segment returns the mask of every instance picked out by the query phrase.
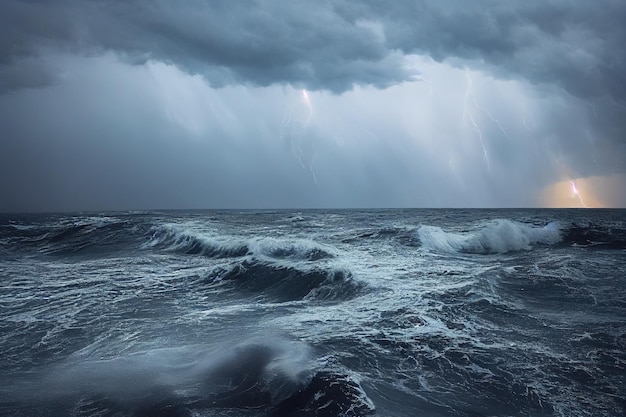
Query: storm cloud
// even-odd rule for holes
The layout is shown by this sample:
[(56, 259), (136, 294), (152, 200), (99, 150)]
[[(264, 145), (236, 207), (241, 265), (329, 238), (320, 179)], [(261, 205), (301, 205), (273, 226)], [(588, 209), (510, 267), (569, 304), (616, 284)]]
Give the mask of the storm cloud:
[[(460, 1), (382, 2), (378, 1), (286, 2), (267, 0), (244, 2), (190, 0), (176, 4), (166, 1), (6, 1), (0, 7), (0, 156), (4, 210), (166, 207), (471, 206), (542, 205), (536, 195), (554, 183), (590, 177), (608, 177), (623, 190), (610, 189), (611, 205), (626, 205), (626, 130), (626, 27), (626, 6), (620, 1), (576, 2), (556, 0), (542, 2)], [(305, 103), (300, 95), (302, 88), (310, 92)]]
[(324, 2), (314, 5), (304, 1), (284, 2), (269, 0), (246, 2), (192, 0), (179, 4), (163, 1), (81, 1), (63, 0), (48, 2), (9, 0), (3, 3), (1, 62), (5, 64), (36, 54), (45, 47), (82, 53), (96, 53), (103, 50), (120, 52), (131, 62), (139, 63), (151, 59), (175, 64), (191, 72), (204, 75), (211, 85), (218, 86), (234, 83), (265, 85), (276, 83), (300, 84), (309, 89), (326, 89), (341, 93), (356, 84), (368, 84), (383, 87), (412, 79), (417, 74), (403, 64), (403, 54), (419, 53), (440, 60), (466, 60), (473, 66), (489, 68), (503, 78), (520, 77), (539, 83), (556, 84), (579, 98), (610, 97), (622, 105), (626, 96), (626, 83), (622, 74), (626, 64), (623, 42), (626, 38), (626, 8), (620, 0), (604, 0), (592, 3), (557, 0), (536, 3), (487, 0), (469, 3), (463, 1), (379, 2)]

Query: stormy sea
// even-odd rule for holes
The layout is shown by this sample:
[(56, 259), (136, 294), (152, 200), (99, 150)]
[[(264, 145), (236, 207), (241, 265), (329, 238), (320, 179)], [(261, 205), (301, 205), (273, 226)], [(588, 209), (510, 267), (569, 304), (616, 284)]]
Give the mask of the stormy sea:
[(178, 211), (0, 215), (0, 416), (523, 416), (623, 416), (626, 412), (626, 210), (416, 210)]

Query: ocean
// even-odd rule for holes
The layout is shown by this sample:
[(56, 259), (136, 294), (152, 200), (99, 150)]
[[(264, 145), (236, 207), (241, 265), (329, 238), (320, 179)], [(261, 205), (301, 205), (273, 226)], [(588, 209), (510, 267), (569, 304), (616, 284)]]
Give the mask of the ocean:
[(487, 210), (377, 210), (175, 211), (0, 215), (0, 416), (381, 416), (624, 416), (626, 412), (626, 210)]

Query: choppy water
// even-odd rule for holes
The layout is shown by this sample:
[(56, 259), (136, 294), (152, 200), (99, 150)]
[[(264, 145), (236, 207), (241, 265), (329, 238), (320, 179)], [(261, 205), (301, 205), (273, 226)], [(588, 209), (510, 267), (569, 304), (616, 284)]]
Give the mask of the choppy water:
[(626, 210), (353, 210), (349, 211), (243, 211), (114, 213), (62, 215), (0, 215), (0, 415), (31, 416), (566, 416), (623, 416), (626, 408)]

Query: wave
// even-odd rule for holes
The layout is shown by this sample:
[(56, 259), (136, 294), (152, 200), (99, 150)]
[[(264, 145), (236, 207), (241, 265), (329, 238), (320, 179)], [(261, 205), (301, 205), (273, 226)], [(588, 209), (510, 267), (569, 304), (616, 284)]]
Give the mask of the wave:
[(375, 410), (375, 406), (357, 381), (348, 374), (337, 374), (329, 372), (317, 372), (305, 387), (296, 392), (273, 408), (271, 413), (272, 417), (286, 416), (337, 417), (335, 416), (356, 417), (372, 414)]
[(311, 300), (330, 301), (351, 299), (359, 295), (364, 288), (364, 284), (354, 279), (349, 271), (338, 269), (307, 268), (282, 265), (252, 258), (235, 264), (229, 268), (220, 268), (209, 277), (211, 283), (226, 284), (240, 292), (260, 297), (276, 302), (283, 302), (303, 300)]
[(375, 407), (356, 379), (346, 373), (333, 369), (318, 369), (308, 346), (297, 342), (269, 337), (233, 345), (226, 343), (214, 350), (206, 350), (201, 347), (189, 347), (155, 350), (104, 360), (70, 363), (58, 366), (34, 381), (25, 381), (2, 391), (11, 394), (16, 409), (27, 415), (36, 410), (54, 410), (56, 415), (79, 415), (187, 416), (206, 413), (214, 409), (244, 412), (257, 411), (269, 416), (361, 416), (373, 413)]
[(213, 258), (230, 258), (243, 257), (249, 255), (274, 259), (286, 259), (312, 261), (335, 257), (336, 250), (332, 247), (319, 244), (311, 240), (303, 239), (281, 239), (266, 237), (260, 237), (248, 239), (243, 239), (233, 236), (214, 234), (209, 234), (188, 229), (178, 225), (162, 225), (155, 228), (149, 241), (143, 245), (143, 248), (157, 248), (183, 254), (207, 256)]
[(569, 245), (576, 246), (603, 249), (614, 249), (621, 250), (626, 249), (626, 229), (621, 225), (614, 226), (604, 225), (599, 225), (591, 224), (584, 226), (573, 224), (564, 231), (563, 241)]
[(504, 253), (512, 251), (527, 250), (535, 244), (551, 245), (560, 242), (562, 238), (558, 223), (553, 222), (541, 227), (534, 226), (505, 219), (496, 219), (478, 230), (459, 233), (446, 232), (441, 227), (424, 225), (419, 228), (417, 232), (423, 247), (431, 250), (452, 253), (463, 253), (486, 254)]
[(62, 256), (76, 254), (104, 255), (109, 252), (140, 250), (159, 250), (181, 254), (202, 256), (219, 259), (252, 256), (273, 260), (317, 261), (336, 257), (338, 252), (334, 247), (303, 238), (239, 237), (235, 235), (221, 234), (219, 230), (211, 231), (200, 231), (178, 224), (155, 224), (154, 220), (136, 216), (131, 218), (103, 217), (75, 217), (60, 219), (53, 217), (34, 224), (9, 223), (0, 225), (0, 247), (4, 251), (34, 251), (41, 254)]
[(120, 250), (128, 244), (136, 243), (141, 234), (137, 226), (129, 221), (113, 217), (82, 217), (65, 219), (61, 221), (54, 219), (36, 224), (12, 224), (1, 226), (0, 233), (4, 238), (6, 246), (16, 251), (33, 250), (45, 255), (65, 255), (80, 254), (88, 252), (98, 255), (102, 255), (108, 252)]
[(207, 236), (201, 233), (190, 230), (177, 225), (162, 225), (153, 228), (153, 233), (149, 241), (142, 245), (143, 249), (150, 248), (157, 248), (178, 253), (193, 255), (201, 255), (213, 258), (225, 258), (245, 256), (249, 251), (247, 245), (235, 242), (222, 236)]
[(406, 241), (407, 235), (409, 234), (406, 228), (391, 226), (389, 227), (371, 228), (359, 229), (349, 233), (348, 235), (342, 239), (342, 243), (352, 243), (364, 240), (384, 240), (398, 238), (401, 240)]
[(249, 241), (248, 246), (251, 254), (276, 259), (287, 259), (315, 261), (323, 259), (332, 258), (336, 256), (336, 249), (327, 245), (323, 245), (307, 239), (287, 239), (265, 238), (258, 238)]

